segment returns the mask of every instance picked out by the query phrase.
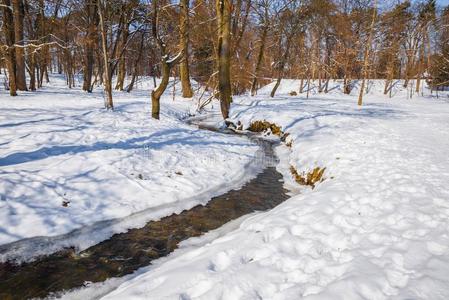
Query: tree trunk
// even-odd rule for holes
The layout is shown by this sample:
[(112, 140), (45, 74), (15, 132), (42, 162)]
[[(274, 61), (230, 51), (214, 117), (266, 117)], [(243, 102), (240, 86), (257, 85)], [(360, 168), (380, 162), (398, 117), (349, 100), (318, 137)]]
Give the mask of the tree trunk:
[(158, 13), (159, 11), (159, 0), (153, 0), (153, 15), (152, 30), (153, 36), (156, 41), (159, 48), (161, 52), (162, 57), (161, 62), (162, 74), (162, 78), (161, 82), (158, 87), (153, 90), (151, 94), (152, 102), (152, 117), (155, 119), (159, 119), (160, 111), (160, 98), (164, 92), (168, 84), (171, 68), (182, 60), (185, 54), (182, 49), (174, 58), (170, 58), (168, 52), (166, 48), (166, 44), (161, 38), (158, 31), (159, 21)]
[(425, 50), (425, 33), (423, 33), (423, 39), (420, 46), (419, 55), (418, 68), (417, 77), (416, 88), (416, 92), (418, 95), (420, 90), (421, 84), (421, 78), (423, 74), (424, 70), (424, 66), (425, 56), (424, 58), (425, 53), (424, 48)]
[(326, 78), (325, 84), (324, 91), (327, 95), (328, 92), (330, 78)]
[(257, 89), (258, 77), (260, 70), (262, 64), (265, 47), (265, 44), (268, 31), (268, 24), (264, 24), (264, 25), (261, 37), (260, 44), (259, 52), (257, 58), (254, 74), (254, 76), (251, 87), (251, 94), (253, 97), (256, 93)]
[(86, 0), (87, 22), (88, 22), (87, 27), (85, 46), (85, 53), (83, 71), (84, 75), (83, 78), (83, 90), (91, 94), (93, 85), (92, 80), (94, 64), (94, 54), (96, 43), (97, 36), (96, 27), (98, 23), (98, 17), (97, 6), (94, 0)]
[(108, 109), (113, 109), (112, 88), (112, 84), (111, 79), (112, 75), (110, 72), (110, 68), (108, 56), (106, 29), (104, 25), (103, 8), (100, 0), (98, 0), (98, 10), (100, 25), (100, 29), (102, 45), (104, 64), (103, 68), (104, 68), (103, 76), (104, 82), (104, 87), (106, 94), (107, 98), (105, 101), (105, 107)]
[(3, 16), (4, 22), (3, 27), (3, 31), (5, 38), (6, 46), (8, 46), (6, 53), (6, 63), (8, 72), (9, 90), (11, 96), (16, 96), (17, 94), (16, 89), (17, 91), (16, 78), (15, 74), (16, 72), (16, 65), (15, 50), (13, 46), (15, 42), (15, 38), (13, 24), (13, 16), (11, 11), (8, 7), (12, 6), (10, 0), (2, 0), (3, 10)]
[[(288, 60), (289, 55), (290, 51), (289, 52), (291, 41), (292, 35), (288, 36), (287, 35), (286, 44), (287, 42), (286, 48), (279, 62), (277, 67), (278, 69), (278, 77), (275, 85), (272, 90), (270, 94), (270, 97), (274, 97), (277, 90), (281, 82), (283, 75), (285, 66)], [(279, 44), (279, 51), (281, 51), (282, 47), (282, 37), (280, 37)]]
[[(49, 54), (49, 46), (45, 44), (42, 48), (38, 57), (37, 78), (37, 87), (40, 88), (43, 86), (43, 78), (47, 71), (48, 60)], [(48, 42), (46, 23), (45, 10), (45, 0), (39, 0), (39, 13), (38, 28), (39, 26), (38, 34), (40, 38), (42, 38), (44, 43)]]
[(310, 81), (311, 81), (310, 79), (311, 75), (310, 77), (310, 72), (308, 72), (307, 83), (307, 89), (306, 96), (307, 100), (309, 98), (310, 88)]
[(160, 98), (168, 85), (170, 72), (170, 67), (168, 63), (163, 59), (161, 63), (162, 69), (162, 77), (161, 82), (157, 88), (153, 90), (151, 94), (152, 102), (152, 118), (157, 119), (161, 118), (160, 117)]
[(191, 87), (189, 69), (189, 57), (188, 53), (189, 37), (188, 33), (189, 29), (189, 0), (181, 0), (180, 3), (181, 12), (180, 21), (180, 50), (184, 52), (184, 58), (180, 64), (180, 77), (182, 88), (182, 97), (186, 98), (190, 98), (194, 95)]
[(124, 87), (124, 83), (126, 75), (126, 60), (125, 56), (128, 38), (129, 38), (129, 25), (127, 24), (124, 28), (122, 38), (122, 45), (123, 49), (120, 57), (118, 70), (117, 81), (115, 88), (117, 90), (123, 91)]
[(377, 0), (374, 0), (374, 5), (371, 24), (370, 23), (369, 33), (367, 41), (365, 48), (364, 56), (363, 73), (362, 83), (360, 88), (358, 100), (358, 105), (361, 106), (363, 102), (363, 96), (365, 87), (365, 83), (366, 79), (368, 76), (369, 58), (372, 39), (372, 35), (377, 13)]
[(232, 98), (230, 68), (230, 46), (231, 14), (231, 0), (216, 0), (217, 19), (218, 31), (218, 48), (217, 52), (218, 64), (218, 75), (219, 97), (222, 115), (225, 120), (229, 117), (230, 105)]
[(274, 86), (270, 94), (270, 97), (274, 97), (277, 90), (280, 85), (282, 78), (282, 76), (278, 76), (278, 77)]
[(343, 89), (343, 93), (349, 95), (351, 91), (351, 80), (349, 64), (349, 57), (347, 46), (346, 48), (346, 44), (344, 47), (344, 72)]
[(134, 86), (136, 80), (138, 69), (138, 65), (139, 65), (143, 50), (144, 43), (144, 39), (145, 35), (143, 31), (142, 33), (138, 53), (138, 55), (134, 62), (132, 78), (130, 83), (127, 88), (127, 93), (131, 92)]
[(25, 69), (25, 51), (23, 47), (24, 45), (24, 8), (22, 0), (12, 0), (13, 7), (14, 21), (15, 44), (19, 46), (15, 46), (16, 64), (16, 84), (18, 90), (26, 91), (27, 89)]
[(28, 69), (30, 78), (29, 89), (32, 91), (36, 91), (36, 72), (35, 74), (36, 68), (36, 60), (35, 53), (32, 53), (30, 56), (29, 67)]

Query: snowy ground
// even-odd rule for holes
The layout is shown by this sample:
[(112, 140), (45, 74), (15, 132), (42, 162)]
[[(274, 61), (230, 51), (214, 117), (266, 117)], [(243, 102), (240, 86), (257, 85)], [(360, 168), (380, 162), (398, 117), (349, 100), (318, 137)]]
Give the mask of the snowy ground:
[(117, 92), (114, 97), (116, 109), (112, 112), (103, 109), (103, 96), (100, 88), (91, 95), (77, 89), (69, 90), (65, 85), (62, 78), (53, 77), (50, 86), (36, 92), (20, 93), (19, 97), (10, 97), (1, 91), (0, 104), (0, 260), (15, 258), (21, 260), (37, 255), (52, 252), (64, 246), (74, 246), (83, 249), (127, 228), (142, 226), (147, 222), (191, 207), (209, 200), (212, 196), (240, 186), (255, 174), (250, 162), (257, 147), (244, 138), (222, 135), (197, 129), (180, 121), (197, 103), (178, 97), (173, 101), (171, 88), (162, 99), (162, 113), (160, 121), (151, 120), (149, 93), (151, 86), (144, 86), (132, 93)]
[[(207, 234), (199, 247), (188, 246), (193, 240), (184, 242), (182, 248), (121, 284), (109, 282), (108, 290), (113, 289), (104, 299), (355, 299), (449, 299), (449, 103), (446, 98), (415, 97), (411, 100), (406, 98), (406, 91), (396, 90), (393, 100), (382, 95), (381, 81), (371, 88), (362, 108), (356, 107), (356, 91), (353, 96), (345, 96), (336, 89), (326, 95), (312, 94), (310, 98), (286, 96), (289, 91), (297, 89), (298, 82), (284, 81), (280, 89), (280, 95), (272, 99), (267, 98), (268, 87), (263, 89), (256, 98), (240, 97), (235, 99), (232, 112), (233, 118), (249, 125), (249, 121), (264, 119), (282, 125), (284, 131), (290, 133), (292, 149), (282, 146), (277, 149), (281, 162), (278, 168), (286, 176), (288, 186), (295, 186), (288, 170), (291, 164), (299, 170), (308, 170), (316, 166), (326, 167), (325, 180), (314, 189), (303, 188), (300, 193), (269, 212), (260, 213), (247, 218), (232, 230), (211, 241)], [(66, 297), (81, 299), (80, 294), (74, 293)]]

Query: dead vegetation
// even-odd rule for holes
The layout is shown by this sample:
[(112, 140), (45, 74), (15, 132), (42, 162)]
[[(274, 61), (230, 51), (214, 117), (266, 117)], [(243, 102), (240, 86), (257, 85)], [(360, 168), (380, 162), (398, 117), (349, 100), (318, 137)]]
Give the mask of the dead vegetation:
[(297, 183), (301, 185), (311, 186), (312, 188), (313, 189), (317, 183), (321, 182), (325, 179), (324, 178), (323, 176), (326, 168), (322, 168), (318, 167), (314, 168), (312, 171), (305, 173), (307, 172), (302, 172), (301, 174), (294, 168), (296, 167), (290, 166), (290, 171), (294, 178)]
[(271, 123), (265, 120), (261, 121), (257, 120), (252, 122), (248, 128), (249, 131), (254, 132), (258, 132), (271, 133), (278, 136), (282, 138), (284, 134), (282, 130), (281, 131), (281, 127), (273, 123)]
[[(255, 120), (257, 121), (253, 121), (247, 129), (248, 131), (268, 134), (266, 135), (273, 134), (279, 136), (280, 139), (287, 147), (292, 148), (293, 140), (290, 135), (289, 133), (285, 132), (282, 131), (282, 127), (277, 125), (277, 124), (269, 122), (265, 120), (261, 121), (259, 120)], [(239, 120), (238, 125), (240, 126), (236, 129), (242, 130), (243, 125)]]

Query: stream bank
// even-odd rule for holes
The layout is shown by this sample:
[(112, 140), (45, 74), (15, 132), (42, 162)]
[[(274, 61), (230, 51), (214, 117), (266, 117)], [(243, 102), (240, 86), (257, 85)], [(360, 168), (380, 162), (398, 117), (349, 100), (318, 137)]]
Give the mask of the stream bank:
[[(166, 256), (177, 248), (180, 242), (191, 237), (196, 237), (221, 226), (232, 220), (253, 212), (269, 210), (288, 199), (287, 191), (283, 186), (282, 175), (277, 172), (274, 165), (277, 161), (273, 148), (275, 142), (266, 140), (251, 135), (247, 136), (261, 147), (253, 162), (264, 165), (262, 172), (238, 190), (232, 190), (220, 196), (212, 198), (205, 206), (198, 205), (189, 210), (168, 216), (156, 221), (150, 221), (143, 228), (129, 230), (128, 232), (114, 235), (109, 239), (78, 253), (73, 249), (66, 249), (45, 257), (40, 258), (35, 261), (19, 265), (9, 262), (0, 264), (0, 299), (25, 299), (39, 297), (45, 297), (54, 293), (83, 286), (85, 282), (100, 282), (112, 277), (119, 277), (133, 272), (139, 268), (149, 265), (155, 259)], [(205, 130), (217, 130), (199, 125), (198, 127)]]

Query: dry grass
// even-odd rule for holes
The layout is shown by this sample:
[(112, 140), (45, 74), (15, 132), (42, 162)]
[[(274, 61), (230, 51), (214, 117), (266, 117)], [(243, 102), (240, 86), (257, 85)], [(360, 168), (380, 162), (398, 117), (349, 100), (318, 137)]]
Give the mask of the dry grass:
[(269, 130), (274, 134), (280, 136), (280, 138), (283, 134), (281, 127), (273, 123), (271, 123), (267, 121), (266, 120), (262, 121), (257, 120), (257, 121), (252, 122), (248, 128), (249, 131), (254, 132), (266, 132)]
[(326, 168), (322, 168), (318, 167), (314, 168), (312, 171), (307, 173), (303, 172), (300, 175), (299, 172), (292, 166), (291, 165), (290, 170), (290, 171), (294, 178), (297, 183), (301, 185), (312, 186), (310, 187), (314, 188), (316, 184), (323, 181), (324, 177), (323, 176)]

